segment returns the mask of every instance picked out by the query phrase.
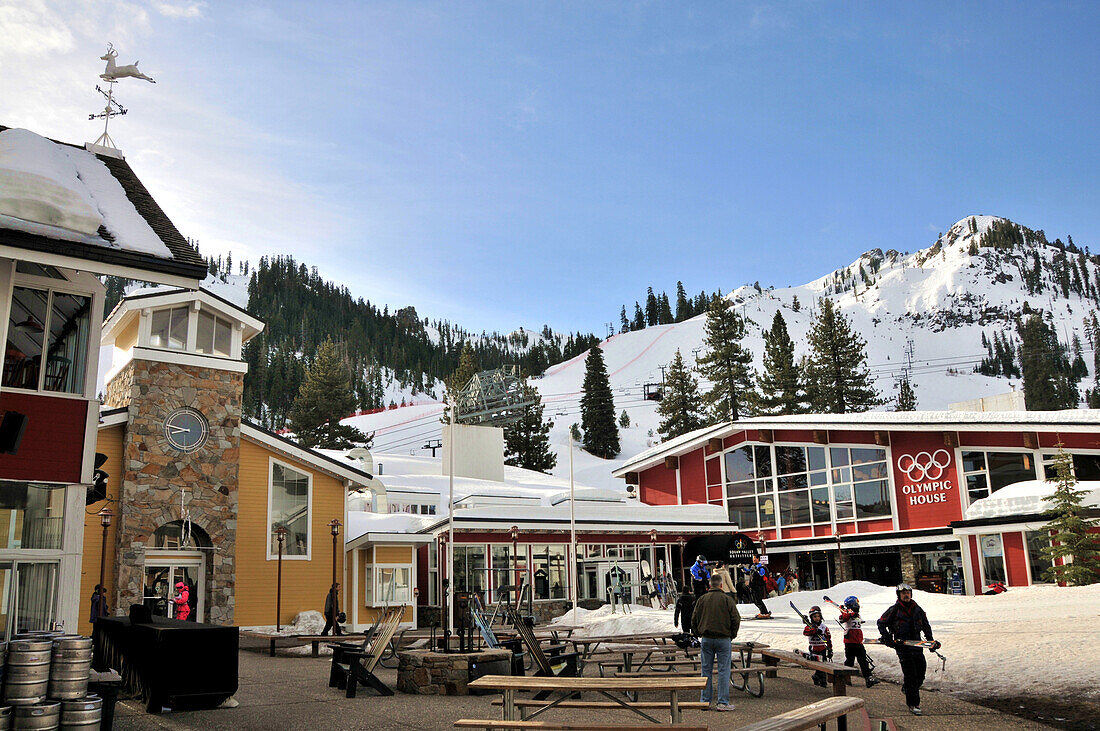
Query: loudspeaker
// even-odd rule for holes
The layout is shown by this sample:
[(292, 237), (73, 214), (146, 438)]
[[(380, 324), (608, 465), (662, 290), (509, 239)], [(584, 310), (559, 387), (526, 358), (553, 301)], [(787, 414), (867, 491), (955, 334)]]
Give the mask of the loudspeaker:
[(13, 455), (17, 453), (27, 425), (28, 419), (24, 414), (13, 411), (5, 411), (0, 422), (0, 453)]

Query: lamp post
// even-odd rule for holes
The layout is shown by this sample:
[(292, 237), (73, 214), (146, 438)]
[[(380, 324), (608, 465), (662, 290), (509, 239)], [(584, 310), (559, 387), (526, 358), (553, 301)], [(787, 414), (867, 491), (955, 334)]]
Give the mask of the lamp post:
[(684, 551), (686, 544), (686, 539), (682, 536), (677, 540), (680, 548), (680, 564), (682, 585), (687, 587), (685, 566)]
[(339, 600), (338, 593), (336, 589), (337, 581), (337, 546), (341, 523), (338, 519), (334, 518), (328, 525), (329, 525), (333, 539), (333, 550), (332, 581), (331, 590), (333, 594), (333, 620), (334, 628), (337, 624), (337, 618), (339, 614)]
[(518, 543), (519, 527), (514, 525), (510, 529), (512, 545), (513, 577), (515, 588), (516, 600), (518, 609), (519, 597), (519, 589), (520, 581), (518, 551)]
[[(105, 579), (105, 571), (108, 530), (110, 526), (114, 515), (109, 506), (105, 506), (98, 513), (101, 519), (102, 532), (101, 555), (99, 581), (100, 591), (106, 594)], [(98, 597), (96, 601), (100, 601)]]
[(276, 613), (277, 625), (277, 632), (281, 632), (281, 585), (283, 549), (287, 528), (280, 524), (275, 530), (278, 547), (277, 599)]

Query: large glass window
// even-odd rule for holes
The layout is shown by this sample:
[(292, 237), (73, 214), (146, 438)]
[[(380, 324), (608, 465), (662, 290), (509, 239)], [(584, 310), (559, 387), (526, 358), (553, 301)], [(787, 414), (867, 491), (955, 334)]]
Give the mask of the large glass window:
[(200, 353), (217, 355), (226, 357), (230, 356), (231, 334), (231, 325), (228, 321), (218, 317), (207, 311), (203, 310), (198, 313), (196, 344), (196, 352)]
[(89, 333), (91, 297), (28, 287), (15, 286), (10, 311), (2, 382), (4, 386), (67, 393), (83, 393)]
[(963, 470), (970, 502), (986, 497), (1005, 486), (1023, 481), (1036, 479), (1035, 459), (1032, 452), (993, 452), (962, 452)]
[[(775, 464), (776, 482), (779, 492), (780, 518), (783, 526), (811, 523), (827, 523), (831, 520), (828, 502), (828, 475), (825, 448), (813, 446), (776, 446), (775, 451)], [(763, 514), (766, 504), (761, 500), (759, 513)]]
[(532, 559), (534, 594), (535, 599), (558, 599), (565, 598), (568, 593), (566, 562), (566, 545), (562, 544), (532, 545)]
[(1045, 531), (1030, 531), (1025, 534), (1027, 551), (1031, 575), (1032, 584), (1049, 583), (1049, 579), (1044, 576), (1045, 572), (1052, 567), (1053, 561), (1042, 556), (1042, 550), (1050, 546), (1051, 542), (1049, 533)]
[(891, 516), (891, 502), (885, 449), (869, 447), (850, 448), (845, 447), (830, 447), (832, 489), (837, 521), (841, 522), (855, 518), (872, 518)]
[(275, 461), (271, 461), (271, 480), (269, 494), (269, 556), (275, 556), (278, 550), (275, 529), (281, 525), (287, 529), (283, 551), (285, 556), (309, 556), (310, 522), (309, 500), (310, 496), (310, 476)]
[(992, 534), (979, 536), (982, 554), (984, 582), (988, 585), (995, 581), (1000, 582), (1006, 582), (1005, 566), (1004, 562), (1002, 538), (1000, 534)]
[(454, 559), (455, 591), (477, 593), (482, 600), (486, 599), (485, 592), (488, 586), (488, 567), (486, 561), (486, 550), (484, 545), (455, 545), (454, 550)]
[[(774, 503), (772, 495), (772, 463), (770, 447), (763, 445), (748, 445), (726, 452), (724, 458), (726, 473), (726, 505), (730, 521), (742, 528), (750, 529), (762, 526), (774, 525)], [(722, 504), (721, 495), (712, 495), (711, 503)]]
[(177, 349), (185, 349), (187, 341), (188, 317), (188, 306), (157, 310), (152, 313), (151, 322), (150, 344), (154, 347)]
[(0, 549), (61, 549), (65, 501), (65, 489), (47, 489), (47, 488), (19, 482), (1, 482), (0, 487)]
[(376, 566), (374, 574), (377, 578), (376, 595), (376, 603), (383, 605), (408, 603), (411, 601), (410, 582), (411, 569), (406, 566)]

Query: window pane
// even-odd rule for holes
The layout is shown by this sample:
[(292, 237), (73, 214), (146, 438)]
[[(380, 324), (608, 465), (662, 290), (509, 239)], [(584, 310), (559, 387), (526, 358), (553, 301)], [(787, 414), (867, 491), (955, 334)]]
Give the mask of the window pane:
[(196, 346), (196, 352), (206, 354), (211, 354), (213, 349), (215, 318), (212, 314), (201, 310), (198, 314)]
[(364, 570), (365, 582), (363, 599), (364, 606), (373, 606), (373, 566), (366, 566)]
[(838, 469), (832, 469), (832, 480), (834, 483), (851, 482), (852, 478), (852, 472), (851, 468), (846, 467)]
[(756, 487), (757, 493), (770, 493), (772, 490), (772, 481), (769, 479), (756, 480)]
[(869, 480), (886, 479), (886, 462), (871, 463), (863, 464), (854, 467), (852, 469), (853, 480), (857, 481), (862, 480)]
[(150, 342), (153, 347), (167, 347), (169, 322), (169, 310), (157, 310), (152, 313), (151, 318), (151, 335)]
[(834, 488), (835, 499), (838, 503), (841, 502), (851, 501), (852, 497), (851, 486), (846, 484), (839, 485), (835, 485)]
[(83, 296), (55, 292), (52, 299), (49, 329), (49, 343), (46, 360), (46, 372), (43, 384), (44, 390), (67, 393), (82, 393), (84, 389), (85, 370), (89, 333), (91, 298)]
[(230, 355), (231, 341), (231, 325), (226, 321), (219, 319), (215, 323), (214, 338), (214, 354), (228, 357)]
[(854, 518), (854, 505), (850, 502), (838, 502), (836, 505), (837, 520), (850, 519)]
[(40, 370), (47, 310), (48, 291), (15, 286), (13, 290), (9, 319), (2, 386), (37, 390)]
[(805, 472), (807, 468), (806, 462), (805, 451), (803, 447), (777, 446), (776, 448), (777, 474), (788, 474), (800, 472)]
[(850, 450), (851, 452), (851, 460), (853, 465), (872, 462), (886, 461), (885, 450), (874, 448), (854, 448)]
[(759, 523), (759, 527), (771, 527), (775, 526), (775, 504), (773, 498), (769, 496), (765, 497), (762, 496), (757, 498)]
[(889, 516), (891, 512), (888, 482), (884, 480), (870, 482), (858, 483), (854, 485), (857, 517), (862, 518)]
[(0, 485), (0, 549), (61, 549), (65, 489), (52, 490), (23, 483), (5, 482)]
[(977, 473), (966, 477), (967, 487), (969, 499), (971, 503), (989, 495), (985, 473)]
[(962, 452), (963, 471), (967, 472), (981, 470), (985, 470), (985, 454), (982, 452)]
[(1032, 579), (1032, 583), (1048, 583), (1048, 579), (1044, 578), (1044, 572), (1053, 565), (1051, 560), (1043, 558), (1041, 551), (1050, 545), (1050, 535), (1045, 531), (1031, 531), (1026, 533), (1027, 551)]
[(752, 451), (750, 447), (742, 447), (725, 453), (726, 477), (726, 482), (737, 482), (753, 479), (754, 475), (752, 456)]
[(730, 522), (737, 524), (739, 528), (757, 528), (756, 501), (753, 497), (746, 498), (732, 499), (728, 501), (728, 513)]
[(1003, 453), (989, 452), (986, 457), (988, 464), (991, 490), (995, 491), (1007, 485), (1026, 480), (1036, 479), (1034, 459), (1031, 453)]
[(772, 475), (771, 453), (770, 446), (755, 445), (753, 449), (756, 468), (756, 475), (759, 477), (767, 477)]
[(54, 563), (19, 563), (17, 570), (17, 599), (14, 628), (16, 633), (50, 629), (54, 619), (57, 596), (57, 575), (58, 565)]
[(826, 485), (828, 481), (827, 476), (827, 472), (823, 471), (811, 472), (809, 475), (809, 484), (812, 486)]
[(811, 498), (812, 518), (814, 523), (829, 523), (831, 520), (829, 492), (828, 488), (817, 489), (811, 490)]
[(983, 558), (984, 579), (986, 585), (996, 581), (1002, 582), (1006, 580), (1004, 567), (1002, 542), (1000, 534), (979, 536)]
[(751, 496), (754, 492), (754, 482), (741, 482), (727, 485), (727, 496), (734, 497)]
[(849, 465), (849, 453), (847, 448), (830, 448), (830, 456), (832, 467), (839, 467)]
[(810, 510), (809, 495), (807, 491), (799, 491), (788, 493), (781, 493), (779, 497), (783, 526), (810, 523)]
[(309, 546), (309, 480), (307, 475), (278, 463), (272, 463), (272, 475), (270, 521), (271, 541), (270, 552), (275, 555), (278, 549), (275, 530), (280, 524), (288, 529), (284, 545), (284, 555), (307, 555)]
[[(1074, 454), (1072, 457), (1075, 475), (1077, 480), (1082, 481), (1095, 481), (1100, 480), (1100, 455), (1090, 454)], [(1049, 470), (1048, 473), (1053, 475), (1053, 470)]]
[(170, 321), (168, 334), (167, 347), (177, 349), (182, 349), (186, 348), (187, 330), (188, 310), (187, 306), (171, 309), (169, 317)]
[(797, 474), (778, 478), (778, 486), (781, 491), (800, 489), (805, 489), (808, 485), (807, 476), (804, 474)]
[(820, 470), (825, 469), (826, 465), (825, 460), (825, 449), (822, 447), (807, 447), (807, 462), (810, 470)]

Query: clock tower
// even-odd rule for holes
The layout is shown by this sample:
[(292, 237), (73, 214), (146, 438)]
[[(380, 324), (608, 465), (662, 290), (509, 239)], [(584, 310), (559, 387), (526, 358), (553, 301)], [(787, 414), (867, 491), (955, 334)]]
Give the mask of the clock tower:
[(233, 624), (243, 378), (248, 368), (241, 358), (241, 346), (264, 326), (241, 307), (204, 290), (195, 291), (158, 288), (126, 296), (104, 323), (101, 345), (113, 347), (112, 367), (106, 376), (103, 418), (124, 420), (120, 463), (102, 466), (110, 475), (108, 494), (117, 501), (117, 530), (114, 580), (107, 583), (117, 589), (108, 603), (123, 615), (131, 604), (146, 604), (156, 613), (174, 617), (179, 608), (171, 601), (181, 582), (188, 591), (192, 615), (199, 622)]

